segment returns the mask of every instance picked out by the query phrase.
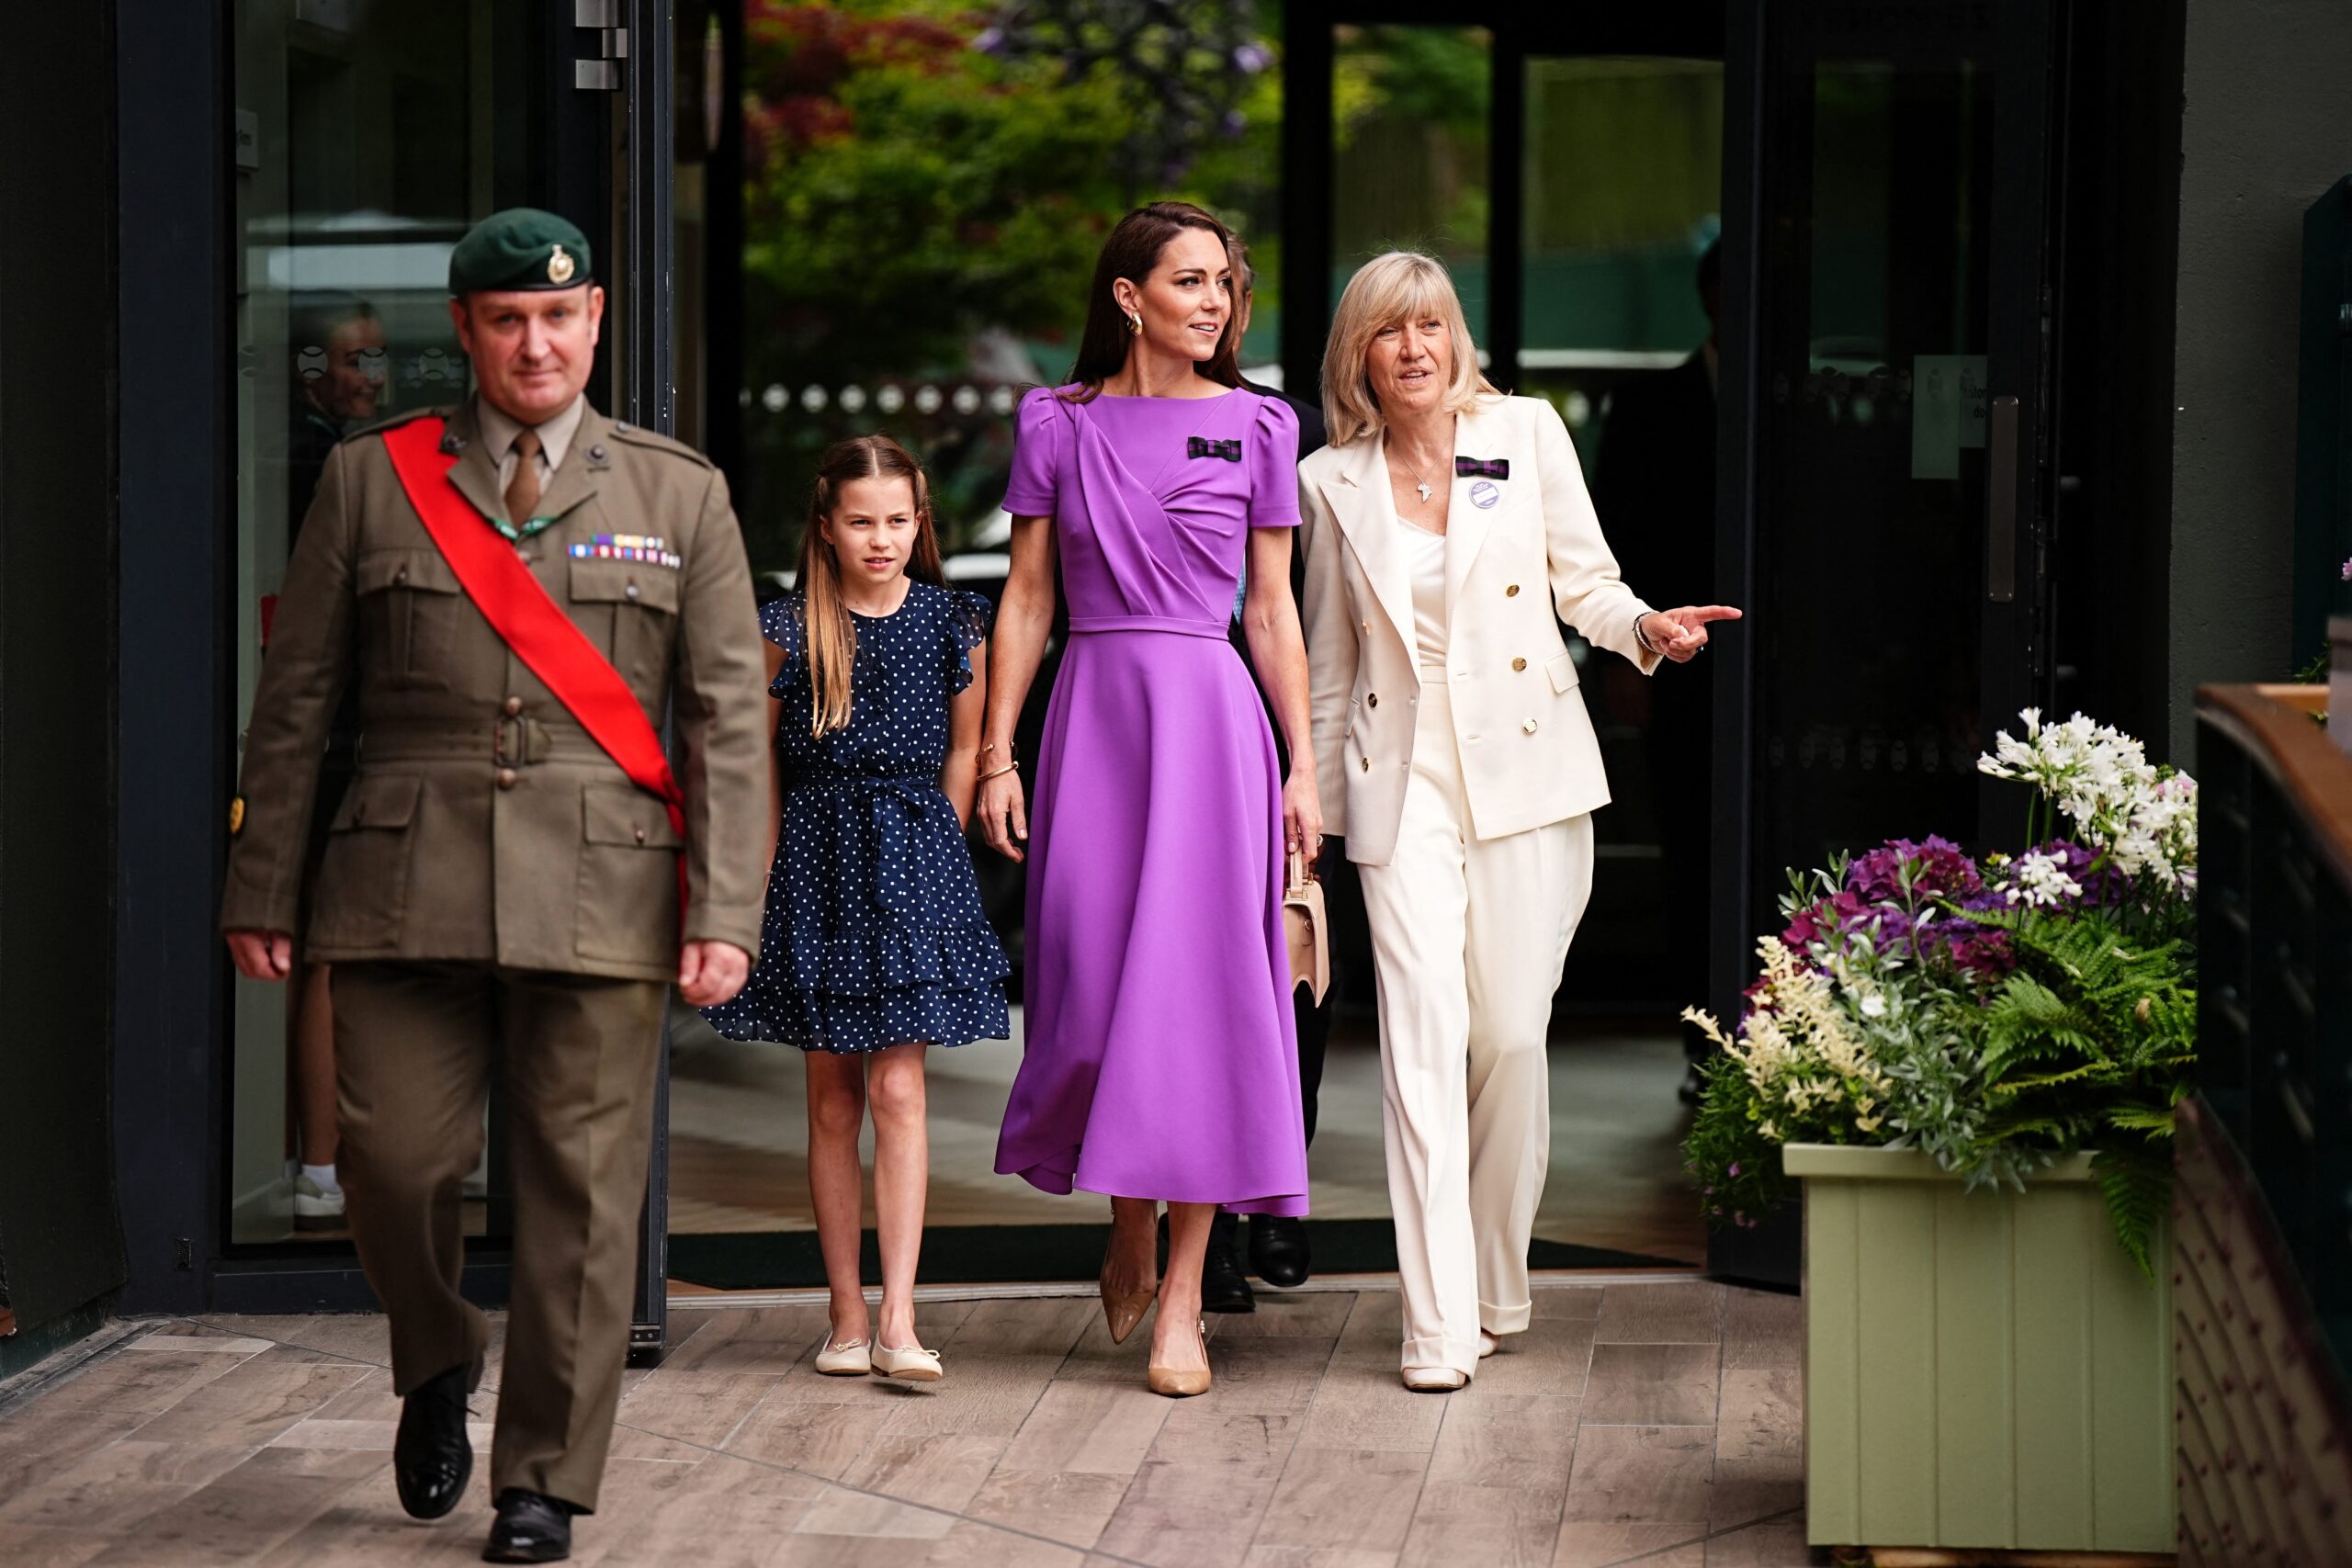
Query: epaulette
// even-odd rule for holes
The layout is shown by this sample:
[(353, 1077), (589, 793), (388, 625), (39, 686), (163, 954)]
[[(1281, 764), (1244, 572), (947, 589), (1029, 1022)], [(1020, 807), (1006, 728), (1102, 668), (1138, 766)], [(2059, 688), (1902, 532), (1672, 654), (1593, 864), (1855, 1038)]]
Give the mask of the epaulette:
[(341, 439), (345, 441), (360, 436), (380, 434), (423, 418), (435, 417), (449, 420), (456, 416), (458, 409), (450, 405), (405, 410), (354, 427), (345, 432)]
[(708, 457), (686, 444), (627, 422), (614, 421), (609, 427), (611, 434), (616, 438), (636, 446), (664, 453), (689, 461), (706, 469), (715, 467)]

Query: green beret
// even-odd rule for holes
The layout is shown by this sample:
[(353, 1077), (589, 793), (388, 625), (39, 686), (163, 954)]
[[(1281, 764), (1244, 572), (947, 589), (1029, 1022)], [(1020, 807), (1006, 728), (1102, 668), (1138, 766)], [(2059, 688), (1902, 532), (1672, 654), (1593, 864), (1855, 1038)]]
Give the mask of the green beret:
[(589, 243), (578, 228), (562, 217), (537, 209), (514, 208), (498, 211), (473, 226), (450, 252), (448, 285), (453, 297), (485, 290), (551, 290), (578, 287), (593, 280), (593, 265)]

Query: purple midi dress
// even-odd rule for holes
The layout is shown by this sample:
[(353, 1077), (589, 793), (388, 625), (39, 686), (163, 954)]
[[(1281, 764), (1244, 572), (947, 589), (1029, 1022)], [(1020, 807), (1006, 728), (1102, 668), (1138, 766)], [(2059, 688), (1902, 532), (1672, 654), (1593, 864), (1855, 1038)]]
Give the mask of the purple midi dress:
[(1021, 403), (1007, 511), (1052, 519), (1071, 634), (1046, 716), (1029, 815), (1024, 1055), (1010, 1099), (995, 1168), (1044, 1190), (1222, 1204), (1235, 1212), (1306, 1213), (1306, 1164), (1281, 905), (1283, 852), (1278, 761), (1262, 704), (1227, 634), (1250, 527), (1297, 525), (1295, 417), (1282, 401), (1240, 389), (1204, 400), (1102, 396), (1076, 405), (1041, 388)]

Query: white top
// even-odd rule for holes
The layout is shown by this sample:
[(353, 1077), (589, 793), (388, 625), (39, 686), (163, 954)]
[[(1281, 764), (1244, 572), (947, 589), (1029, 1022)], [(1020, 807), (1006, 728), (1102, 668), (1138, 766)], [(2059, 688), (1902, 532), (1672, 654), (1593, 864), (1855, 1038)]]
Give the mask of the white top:
[(1398, 526), (1407, 542), (1405, 555), (1409, 572), (1417, 657), (1420, 665), (1443, 667), (1448, 649), (1445, 590), (1447, 538), (1399, 519)]

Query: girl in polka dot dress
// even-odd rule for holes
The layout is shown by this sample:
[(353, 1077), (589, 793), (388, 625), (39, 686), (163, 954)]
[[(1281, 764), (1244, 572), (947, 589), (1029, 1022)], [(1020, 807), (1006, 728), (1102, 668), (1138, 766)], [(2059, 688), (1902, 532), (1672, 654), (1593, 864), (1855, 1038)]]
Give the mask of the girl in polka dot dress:
[[(1009, 1035), (1003, 953), (984, 916), (962, 828), (973, 806), (985, 685), (986, 600), (945, 588), (924, 477), (914, 458), (886, 435), (839, 442), (821, 457), (795, 592), (764, 606), (777, 824), (760, 960), (741, 996), (707, 1014), (725, 1036), (792, 1043), (807, 1053), (809, 1181), (831, 1292), (831, 1330), (817, 1370), (932, 1381), (941, 1376), (940, 1359), (916, 1338), (912, 1297), (928, 1180), (924, 1051)], [(876, 1129), (876, 1203), (884, 1288), (877, 1332), (870, 1328), (860, 1273), (862, 1186), (858, 1137), (868, 1109)]]

